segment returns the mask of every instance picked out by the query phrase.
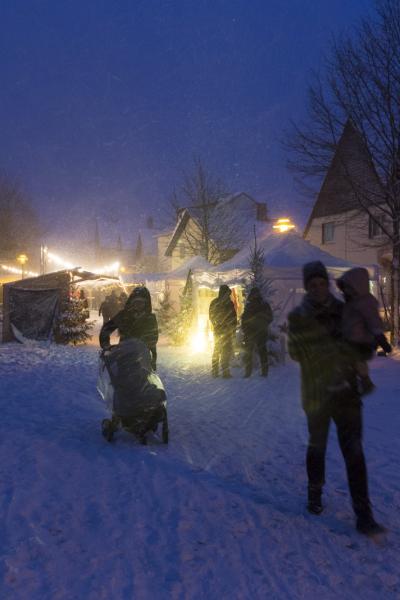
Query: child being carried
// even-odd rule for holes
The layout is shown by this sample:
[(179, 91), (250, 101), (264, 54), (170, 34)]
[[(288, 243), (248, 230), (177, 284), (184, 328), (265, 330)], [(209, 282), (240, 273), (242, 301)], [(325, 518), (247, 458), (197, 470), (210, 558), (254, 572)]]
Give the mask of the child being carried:
[(359, 358), (356, 363), (356, 368), (358, 376), (360, 392), (363, 396), (373, 391), (375, 386), (370, 378), (367, 361), (371, 359), (375, 350), (379, 345), (387, 353), (391, 352), (391, 347), (384, 334), (383, 324), (379, 314), (378, 300), (369, 292), (369, 275), (367, 269), (360, 267), (348, 270), (342, 277), (337, 280), (337, 285), (344, 295), (345, 303), (342, 318), (342, 336), (356, 351)]

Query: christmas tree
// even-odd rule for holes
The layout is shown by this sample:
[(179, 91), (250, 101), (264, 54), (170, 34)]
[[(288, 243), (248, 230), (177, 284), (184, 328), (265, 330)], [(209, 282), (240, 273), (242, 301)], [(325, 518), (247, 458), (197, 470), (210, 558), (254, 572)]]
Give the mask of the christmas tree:
[(62, 344), (67, 344), (71, 343), (74, 345), (86, 343), (91, 336), (89, 332), (94, 323), (87, 321), (87, 307), (84, 300), (76, 297), (73, 293), (62, 302), (60, 311), (55, 331), (55, 342)]
[(176, 325), (176, 312), (173, 307), (171, 301), (171, 294), (168, 283), (167, 283), (161, 298), (159, 302), (159, 308), (157, 312), (157, 317), (161, 333), (166, 335), (168, 338), (172, 338)]
[[(255, 287), (259, 289), (264, 300), (270, 304), (273, 314), (276, 314), (280, 307), (273, 302), (276, 291), (273, 287), (271, 280), (265, 276), (264, 263), (264, 249), (258, 245), (256, 231), (254, 226), (254, 244), (250, 251), (249, 258), (249, 270), (245, 285), (244, 285), (246, 298), (251, 289)], [(275, 364), (279, 362), (282, 353), (280, 337), (281, 333), (272, 322), (268, 329), (268, 336), (267, 347), (270, 364)]]
[(189, 270), (185, 286), (180, 298), (180, 310), (175, 319), (174, 318), (173, 329), (171, 332), (171, 338), (176, 345), (184, 344), (188, 339), (194, 315), (193, 306), (193, 286), (192, 271)]

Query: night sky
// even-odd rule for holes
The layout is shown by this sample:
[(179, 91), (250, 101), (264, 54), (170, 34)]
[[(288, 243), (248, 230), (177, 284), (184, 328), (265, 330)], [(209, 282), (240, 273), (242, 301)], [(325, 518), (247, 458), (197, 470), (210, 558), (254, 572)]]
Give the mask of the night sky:
[(45, 217), (59, 227), (72, 214), (76, 224), (111, 210), (117, 215), (128, 212), (139, 219), (150, 213), (160, 216), (173, 187), (180, 185), (183, 170), (190, 170), (194, 154), (201, 157), (211, 172), (221, 177), (231, 191), (243, 190), (268, 203), (275, 217), (286, 211), (301, 220), (304, 216), (278, 140), (290, 118), (300, 118), (304, 112), (307, 77), (310, 69), (318, 66), (332, 32), (337, 33), (353, 25), (372, 5), (372, 0), (63, 0), (2, 0), (0, 4), (0, 60), (1, 82), (0, 107), (0, 169), (19, 179)]

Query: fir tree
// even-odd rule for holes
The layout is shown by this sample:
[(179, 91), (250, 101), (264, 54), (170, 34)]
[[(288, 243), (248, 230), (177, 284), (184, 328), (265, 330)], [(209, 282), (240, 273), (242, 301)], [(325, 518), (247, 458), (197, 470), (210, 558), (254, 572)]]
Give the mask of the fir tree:
[(87, 308), (83, 300), (72, 295), (62, 303), (55, 332), (55, 342), (62, 344), (68, 344), (70, 343), (74, 345), (86, 343), (91, 336), (89, 332), (94, 323), (87, 321)]
[(170, 333), (175, 344), (180, 345), (185, 343), (188, 339), (193, 320), (194, 313), (193, 306), (193, 284), (192, 271), (189, 270), (185, 286), (180, 298), (180, 310), (175, 319), (173, 325), (173, 331)]
[(171, 338), (176, 325), (176, 312), (173, 307), (171, 301), (171, 294), (168, 283), (167, 283), (164, 290), (162, 299), (159, 302), (159, 308), (157, 312), (157, 317), (160, 328), (161, 333), (165, 334), (169, 338)]
[[(276, 291), (271, 281), (265, 274), (265, 268), (264, 261), (265, 257), (263, 248), (258, 245), (256, 231), (254, 226), (254, 244), (250, 250), (249, 259), (249, 272), (244, 284), (245, 292), (245, 296), (247, 297), (251, 289), (255, 287), (259, 289), (264, 300), (270, 304), (273, 314), (279, 310), (280, 306), (273, 302)], [(267, 347), (270, 364), (275, 364), (279, 362), (281, 353), (280, 342), (280, 332), (272, 323), (268, 329), (268, 336)]]

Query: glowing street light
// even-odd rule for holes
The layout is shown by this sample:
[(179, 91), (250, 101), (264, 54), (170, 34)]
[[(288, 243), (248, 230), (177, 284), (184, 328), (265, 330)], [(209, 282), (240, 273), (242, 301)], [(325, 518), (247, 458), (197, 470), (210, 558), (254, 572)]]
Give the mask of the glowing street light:
[(28, 261), (28, 256), (25, 254), (21, 254), (17, 256), (17, 261), (21, 266), (21, 279), (25, 278), (24, 277), (24, 267), (25, 265)]
[(279, 218), (273, 226), (273, 229), (277, 230), (280, 233), (285, 233), (291, 230), (295, 229), (295, 225), (291, 222), (290, 218)]

